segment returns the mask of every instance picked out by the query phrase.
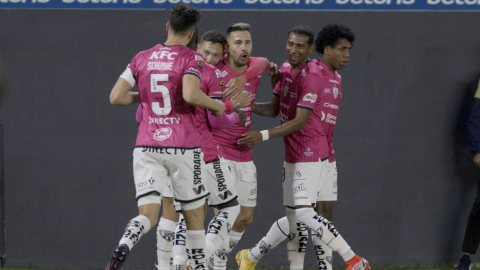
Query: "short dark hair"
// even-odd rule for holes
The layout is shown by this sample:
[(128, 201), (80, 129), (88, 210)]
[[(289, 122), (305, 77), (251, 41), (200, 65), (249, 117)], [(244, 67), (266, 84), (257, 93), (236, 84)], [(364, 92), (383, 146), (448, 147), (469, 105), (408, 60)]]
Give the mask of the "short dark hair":
[(352, 45), (355, 40), (355, 36), (353, 32), (347, 27), (343, 25), (339, 24), (331, 24), (324, 27), (317, 35), (315, 42), (315, 50), (322, 56), (325, 48), (329, 46), (333, 48), (335, 47), (340, 39), (345, 39), (349, 41)]
[(248, 23), (238, 22), (240, 23), (235, 23), (230, 25), (227, 30), (227, 36), (231, 33), (237, 31), (250, 31), (250, 25)]
[(169, 22), (172, 30), (177, 33), (183, 34), (195, 27), (197, 23), (201, 20), (201, 13), (199, 10), (181, 3), (178, 3), (175, 7), (169, 8), (170, 16)]
[(211, 30), (204, 33), (201, 38), (200, 43), (202, 43), (206, 41), (210, 42), (214, 44), (217, 43), (223, 46), (226, 42), (225, 36), (220, 32), (216, 30)]
[(287, 37), (289, 37), (290, 33), (294, 33), (302, 35), (308, 36), (308, 44), (309, 46), (313, 45), (314, 36), (313, 31), (307, 26), (304, 25), (300, 26), (296, 26), (291, 29), (288, 33)]

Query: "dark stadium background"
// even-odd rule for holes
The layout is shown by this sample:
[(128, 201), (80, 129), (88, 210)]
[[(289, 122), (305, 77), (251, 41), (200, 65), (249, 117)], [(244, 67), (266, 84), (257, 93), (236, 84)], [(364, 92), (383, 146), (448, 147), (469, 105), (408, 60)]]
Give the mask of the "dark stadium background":
[[(341, 23), (350, 27), (357, 36), (348, 66), (341, 72), (343, 79), (343, 96), (334, 140), (339, 173), (339, 200), (335, 205), (333, 223), (356, 252), (370, 261), (373, 266), (403, 266), (417, 263), (426, 266), (457, 262), (468, 215), (475, 196), (476, 182), (480, 174), (474, 167), (464, 141), (462, 127), (469, 100), (473, 96), (480, 73), (480, 16), (473, 12), (440, 12), (204, 11), (200, 32), (216, 28), (224, 32), (230, 23), (242, 21), (251, 23), (255, 56), (263, 56), (278, 63), (284, 62), (287, 31), (295, 25), (308, 24), (316, 33), (327, 23)], [(135, 106), (121, 107), (110, 105), (108, 97), (111, 89), (118, 77), (136, 53), (166, 40), (165, 24), (167, 19), (165, 11), (33, 10), (0, 10), (0, 69), (4, 74), (7, 91), (1, 104), (0, 121), (4, 123), (5, 189), (7, 267), (29, 266), (71, 269), (103, 269), (127, 222), (137, 214), (132, 177), (132, 151), (136, 138)], [(254, 158), (258, 171), (258, 204), (253, 221), (238, 247), (249, 248), (266, 233), (273, 221), (283, 216), (281, 179), (284, 142), (280, 138), (263, 143), (254, 149)], [(126, 264), (126, 269), (153, 269), (155, 258), (155, 233), (152, 229), (135, 248)], [(288, 266), (284, 243), (262, 259), (258, 266), (267, 267)], [(253, 131), (279, 125), (279, 119), (253, 117)], [(265, 74), (256, 101), (268, 101), (272, 94)], [(311, 246), (307, 254), (306, 265), (314, 267), (316, 260)], [(334, 264), (341, 267), (344, 263), (336, 256)], [(234, 264), (235, 250), (230, 257), (230, 266)]]

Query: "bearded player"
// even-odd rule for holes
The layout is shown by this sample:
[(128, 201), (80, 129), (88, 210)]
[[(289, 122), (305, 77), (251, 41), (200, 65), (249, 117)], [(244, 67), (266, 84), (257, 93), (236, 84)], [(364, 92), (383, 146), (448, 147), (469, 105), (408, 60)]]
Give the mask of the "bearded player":
[[(300, 232), (298, 228), (299, 223), (303, 223), (312, 230), (312, 235), (320, 240), (333, 250), (338, 252), (346, 262), (348, 269), (370, 269), (368, 262), (354, 253), (332, 224), (313, 209), (317, 199), (317, 191), (324, 177), (318, 177), (323, 175), (329, 155), (329, 147), (323, 129), (322, 118), (324, 83), (324, 79), (317, 65), (308, 61), (308, 54), (313, 51), (313, 34), (307, 26), (300, 26), (292, 29), (289, 33), (286, 47), (289, 60), (282, 65), (282, 73), (276, 84), (272, 98), (269, 103), (255, 104), (254, 112), (260, 115), (274, 117), (280, 113), (282, 125), (275, 128), (258, 132), (248, 132), (239, 140), (239, 144), (252, 147), (270, 138), (284, 137), (285, 149), (284, 176), (284, 203), (287, 215), (289, 239), (297, 238)], [(241, 270), (254, 269), (259, 259), (253, 251), (243, 250), (238, 253), (236, 258)], [(290, 269), (303, 269), (303, 256), (298, 257), (299, 246), (295, 247), (290, 245), (288, 252), (290, 264)], [(264, 238), (258, 245), (261, 254), (273, 247)], [(286, 229), (284, 225), (284, 235)]]

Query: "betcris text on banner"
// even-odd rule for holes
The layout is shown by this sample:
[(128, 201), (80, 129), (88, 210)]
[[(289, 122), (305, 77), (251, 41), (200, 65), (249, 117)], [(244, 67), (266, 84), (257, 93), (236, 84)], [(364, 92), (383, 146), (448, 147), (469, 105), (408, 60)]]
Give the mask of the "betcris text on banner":
[(203, 10), (310, 10), (314, 11), (319, 10), (397, 10), (452, 11), (480, 11), (480, 0), (0, 0), (0, 9), (13, 9), (17, 8), (26, 9), (166, 9), (181, 2)]

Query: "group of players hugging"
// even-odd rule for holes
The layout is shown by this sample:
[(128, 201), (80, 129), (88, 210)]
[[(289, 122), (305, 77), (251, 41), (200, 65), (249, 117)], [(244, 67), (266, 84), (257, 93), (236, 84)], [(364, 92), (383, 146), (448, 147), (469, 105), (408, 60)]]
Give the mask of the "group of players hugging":
[[(197, 24), (201, 17), (200, 11), (181, 3), (170, 9), (170, 17), (166, 27), (168, 34), (166, 42), (137, 54), (111, 90), (110, 100), (113, 105), (140, 103), (137, 111), (138, 133), (133, 154), (133, 168), (139, 214), (130, 221), (105, 270), (121, 270), (134, 244), (157, 223), (157, 261), (155, 266), (158, 270), (185, 269), (188, 258), (190, 268), (196, 270), (203, 269), (226, 270), (228, 253), (236, 247), (248, 225), (252, 222), (257, 195), (256, 167), (253, 162), (251, 148), (271, 138), (284, 137), (285, 155), (283, 173), (283, 203), (286, 207), (286, 216), (276, 221), (266, 235), (253, 248), (238, 251), (236, 260), (241, 270), (253, 270), (264, 255), (286, 239), (288, 258), (292, 270), (303, 270), (305, 251), (309, 228), (316, 251), (319, 269), (332, 270), (332, 252), (336, 251), (345, 261), (348, 270), (369, 270), (370, 266), (366, 260), (355, 254), (330, 221), (333, 213), (332, 207), (337, 198), (337, 173), (332, 138), (341, 98), (341, 75), (336, 71), (346, 66), (355, 36), (346, 26), (335, 24), (325, 26), (314, 39), (314, 33), (306, 26), (296, 26), (289, 31), (286, 47), (288, 60), (279, 67), (265, 58), (251, 57), (252, 43), (249, 23), (237, 23), (230, 25), (225, 36), (216, 30), (206, 32), (199, 40)], [(281, 116), (281, 125), (268, 130), (250, 131), (252, 113), (269, 117)], [(263, 71), (271, 76), (273, 94), (269, 102), (259, 103), (254, 101)], [(207, 203), (216, 213), (205, 231), (204, 224)], [(320, 54), (319, 60), (310, 60), (309, 55), (314, 49)], [(158, 219), (163, 201), (163, 216)], [(131, 92), (136, 84), (139, 92)]]

